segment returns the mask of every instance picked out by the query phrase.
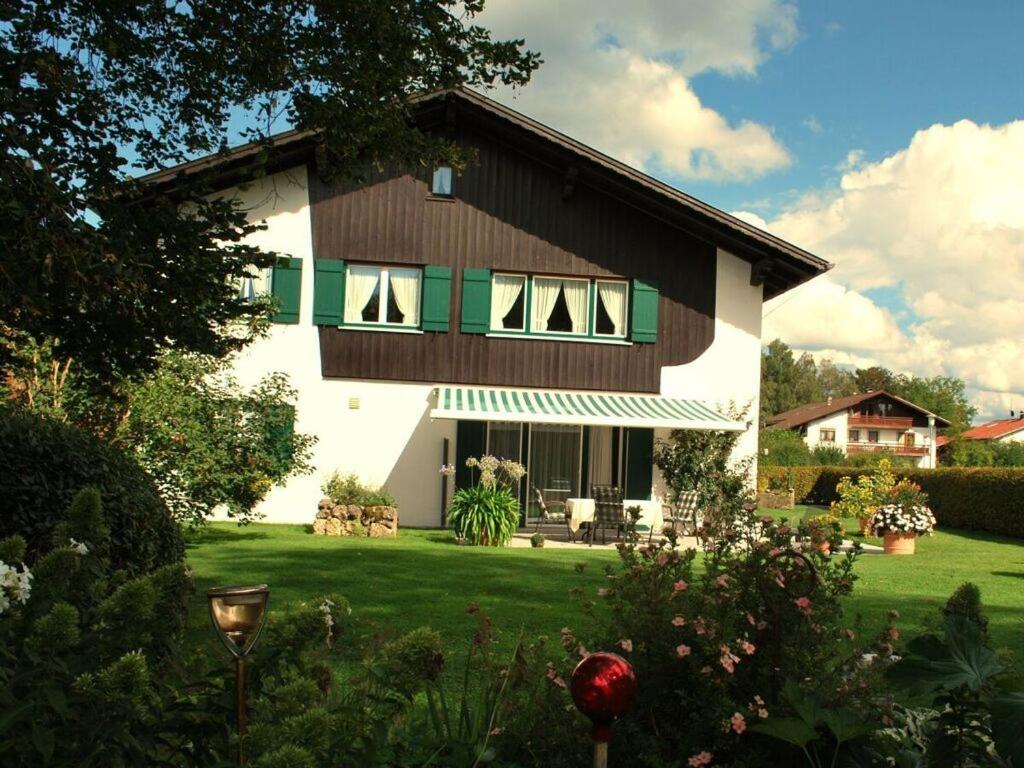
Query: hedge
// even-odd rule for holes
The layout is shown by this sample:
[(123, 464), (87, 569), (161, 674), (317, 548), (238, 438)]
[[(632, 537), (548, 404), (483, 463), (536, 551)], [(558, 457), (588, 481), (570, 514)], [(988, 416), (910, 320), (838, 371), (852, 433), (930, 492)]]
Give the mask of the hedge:
[[(949, 468), (927, 469), (893, 468), (897, 478), (905, 477), (919, 484), (928, 495), (939, 526), (990, 532), (1024, 539), (1024, 468)], [(758, 490), (786, 486), (791, 473), (796, 503), (829, 504), (837, 499), (836, 486), (843, 476), (857, 477), (872, 472), (870, 468), (803, 466), (799, 467), (761, 467), (758, 474)]]
[(136, 573), (143, 573), (180, 560), (184, 557), (183, 533), (147, 474), (130, 456), (81, 429), (9, 407), (0, 407), (0, 500), (0, 539), (17, 532), (26, 539), (31, 553), (48, 548), (53, 529), (66, 518), (72, 498), (82, 487), (91, 486), (100, 490), (103, 509), (110, 531), (110, 565)]

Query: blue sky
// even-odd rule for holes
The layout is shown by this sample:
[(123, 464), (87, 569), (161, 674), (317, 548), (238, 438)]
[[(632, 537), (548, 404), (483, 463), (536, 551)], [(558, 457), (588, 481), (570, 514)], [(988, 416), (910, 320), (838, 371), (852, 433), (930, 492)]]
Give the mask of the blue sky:
[(769, 125), (795, 158), (791, 167), (745, 183), (715, 183), (667, 177), (697, 196), (727, 210), (741, 207), (773, 215), (791, 196), (838, 179), (837, 167), (852, 149), (863, 149), (865, 160), (879, 159), (907, 145), (914, 133), (935, 123), (949, 124), (965, 117), (979, 123), (1000, 124), (1022, 116), (1024, 105), (1024, 58), (1021, 53), (1024, 30), (1024, 1), (974, 2), (943, 0), (936, 2), (858, 2), (804, 2), (799, 4), (799, 38), (792, 47), (769, 58), (752, 77), (732, 77), (713, 71), (697, 75), (692, 82), (696, 94), (732, 121), (751, 119)]

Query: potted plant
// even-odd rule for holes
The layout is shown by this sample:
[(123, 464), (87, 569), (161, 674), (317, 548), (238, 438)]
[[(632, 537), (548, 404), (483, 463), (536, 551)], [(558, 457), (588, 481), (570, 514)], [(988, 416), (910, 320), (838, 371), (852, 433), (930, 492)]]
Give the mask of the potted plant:
[(858, 520), (861, 536), (869, 536), (872, 532), (870, 521), (872, 516), (879, 507), (888, 502), (890, 492), (895, 482), (890, 460), (884, 457), (872, 471), (861, 475), (855, 480), (848, 476), (842, 477), (836, 487), (839, 497), (838, 501), (831, 503), (831, 513), (840, 518), (854, 517)]
[(543, 534), (538, 531), (531, 536), (530, 540), (532, 548), (544, 548), (545, 538)]
[(892, 487), (888, 502), (880, 507), (871, 518), (871, 528), (883, 536), (885, 554), (912, 555), (916, 550), (916, 537), (920, 535), (931, 535), (935, 525), (935, 517), (927, 505), (928, 498), (918, 485), (904, 478)]
[(479, 477), (472, 487), (457, 490), (453, 497), (448, 510), (448, 522), (457, 538), (465, 539), (468, 544), (487, 546), (503, 546), (512, 538), (518, 528), (520, 517), (519, 503), (513, 490), (514, 486), (525, 473), (525, 469), (521, 464), (487, 455), (480, 458), (469, 457), (465, 463), (469, 468), (479, 470)]
[(838, 547), (842, 543), (843, 533), (843, 528), (841, 519), (833, 514), (826, 513), (808, 517), (802, 525), (803, 533), (809, 538), (811, 545), (824, 554), (829, 554), (834, 547)]

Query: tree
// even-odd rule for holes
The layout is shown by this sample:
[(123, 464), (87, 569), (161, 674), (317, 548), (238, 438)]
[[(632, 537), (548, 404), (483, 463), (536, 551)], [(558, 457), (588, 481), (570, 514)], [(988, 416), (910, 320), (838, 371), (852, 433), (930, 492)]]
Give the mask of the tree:
[(790, 429), (775, 427), (767, 427), (759, 434), (759, 463), (764, 466), (802, 466), (810, 463), (810, 453), (804, 438), (796, 432)]
[(817, 377), (822, 396), (836, 398), (852, 395), (858, 392), (857, 384), (853, 372), (839, 368), (831, 359), (824, 359), (817, 365)]
[(802, 404), (822, 399), (814, 359), (805, 352), (799, 359), (795, 359), (791, 348), (780, 340), (776, 338), (763, 351), (761, 363), (761, 406), (760, 413), (762, 423), (772, 416)]
[(889, 369), (879, 366), (872, 367), (855, 370), (854, 377), (857, 391), (863, 393), (879, 390), (893, 391), (897, 377)]
[(894, 393), (903, 398), (944, 418), (950, 422), (949, 433), (957, 434), (970, 427), (971, 421), (977, 413), (977, 409), (967, 400), (965, 383), (959, 378), (944, 376), (936, 376), (929, 378), (902, 375), (897, 377), (894, 386)]
[(163, 348), (221, 356), (245, 344), (270, 308), (240, 300), (231, 283), (275, 257), (241, 241), (257, 228), (233, 202), (208, 198), (206, 179), (198, 173), (195, 184), (172, 195), (132, 179), (132, 171), (169, 167), (200, 155), (227, 151), (232, 114), (249, 119), (241, 138), (264, 145), (245, 172), (252, 178), (264, 172), (272, 132), (279, 120), (315, 133), (318, 170), (326, 176), (352, 174), (384, 159), (409, 164), (464, 160), (447, 138), (422, 133), (410, 119), (414, 95), (439, 88), (526, 83), (540, 60), (518, 40), (496, 41), (472, 20), (483, 8), (483, 0), (354, 0), (344, 3), (273, 3), (244, 0), (69, 3), (58, 0), (15, 0), (0, 9), (0, 125), (0, 184), (4, 190), (3, 225), (0, 229), (0, 320), (40, 342), (52, 340), (59, 361), (74, 359), (106, 381), (153, 369)]

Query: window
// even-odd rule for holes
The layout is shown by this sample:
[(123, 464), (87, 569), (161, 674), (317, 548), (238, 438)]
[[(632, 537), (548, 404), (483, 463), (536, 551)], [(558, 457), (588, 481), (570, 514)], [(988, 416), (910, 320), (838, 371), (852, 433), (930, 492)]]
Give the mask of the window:
[(869, 443), (879, 443), (879, 432), (876, 430), (869, 430), (867, 434)]
[(407, 268), (352, 265), (348, 267), (346, 279), (344, 320), (345, 324), (371, 324), (418, 327), (420, 316), (420, 296), (421, 270), (414, 268)]
[(492, 277), (491, 298), (491, 317), (490, 326), (493, 330), (516, 331), (525, 331), (526, 277), (522, 275), (513, 275), (497, 274)]
[(559, 333), (586, 334), (588, 326), (589, 281), (555, 278), (536, 278), (532, 279), (532, 305), (531, 330), (540, 332)]
[(628, 288), (625, 282), (596, 281), (596, 295), (594, 325), (594, 335), (603, 336), (624, 337), (626, 332), (626, 315)]
[(849, 442), (860, 442), (860, 429), (850, 429), (849, 432), (849, 436), (848, 438)]
[(432, 194), (439, 196), (451, 197), (453, 194), (453, 169), (449, 166), (439, 166), (434, 170), (432, 182)]
[(251, 303), (260, 297), (269, 296), (271, 292), (272, 267), (261, 268), (250, 266), (247, 276), (238, 279), (238, 298)]
[(835, 443), (836, 439), (836, 433), (835, 429), (827, 429), (823, 428), (819, 430), (819, 441), (823, 443)]
[(495, 273), (491, 279), (490, 330), (500, 332), (518, 332), (532, 334), (568, 334), (587, 337), (625, 338), (627, 329), (628, 283), (622, 281), (588, 280), (584, 279), (517, 275)]

